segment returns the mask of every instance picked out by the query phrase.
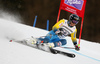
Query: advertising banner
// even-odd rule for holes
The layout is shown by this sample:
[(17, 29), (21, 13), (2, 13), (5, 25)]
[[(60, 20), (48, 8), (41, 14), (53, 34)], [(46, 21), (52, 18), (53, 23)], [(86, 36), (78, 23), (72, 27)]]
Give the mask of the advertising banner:
[(84, 13), (85, 9), (86, 0), (61, 0), (60, 9), (63, 10), (64, 10), (77, 15), (83, 18), (84, 17)]

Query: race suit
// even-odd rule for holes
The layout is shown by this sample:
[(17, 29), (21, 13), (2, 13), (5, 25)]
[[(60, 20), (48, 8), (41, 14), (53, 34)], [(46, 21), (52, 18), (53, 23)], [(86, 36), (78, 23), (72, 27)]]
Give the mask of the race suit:
[(63, 19), (61, 20), (55, 24), (52, 28), (52, 30), (48, 33), (44, 39), (40, 39), (43, 40), (45, 42), (54, 43), (54, 47), (57, 47), (67, 44), (67, 40), (65, 38), (66, 36), (71, 35), (71, 38), (74, 45), (77, 44), (76, 34), (77, 32), (76, 26), (70, 27), (68, 24), (68, 20)]

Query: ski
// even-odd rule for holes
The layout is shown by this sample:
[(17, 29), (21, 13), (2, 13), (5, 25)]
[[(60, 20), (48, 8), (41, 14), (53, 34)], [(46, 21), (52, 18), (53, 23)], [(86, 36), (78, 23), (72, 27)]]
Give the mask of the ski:
[(8, 42), (14, 42), (12, 41), (16, 42), (29, 46), (34, 48), (40, 50), (48, 52), (55, 54), (61, 54), (68, 57), (74, 58), (75, 56), (75, 54), (62, 51), (58, 50), (57, 50), (53, 48), (46, 47), (46, 46), (42, 44), (43, 45), (40, 44), (38, 45), (30, 43), (27, 42), (22, 40), (23, 41), (14, 40), (16, 39), (12, 39)]
[(51, 53), (56, 54), (60, 54), (73, 58), (75, 57), (75, 54), (62, 51), (51, 48), (50, 49)]

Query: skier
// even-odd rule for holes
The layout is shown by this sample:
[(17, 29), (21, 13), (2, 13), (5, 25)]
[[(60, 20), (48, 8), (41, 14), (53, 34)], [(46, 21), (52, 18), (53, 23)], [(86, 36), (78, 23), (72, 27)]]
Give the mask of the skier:
[[(79, 21), (79, 16), (75, 15), (76, 14), (71, 14), (69, 18), (69, 21), (64, 19), (61, 20), (53, 26), (51, 31), (44, 37), (46, 38), (39, 38), (39, 40), (41, 40), (41, 43), (48, 43), (49, 47), (59, 47), (63, 45), (67, 44), (67, 42), (65, 38), (64, 40), (65, 37), (71, 34), (71, 38), (73, 43), (75, 47), (75, 51), (76, 49), (77, 51), (81, 49), (78, 47), (76, 36), (77, 30), (75, 25), (77, 25)], [(36, 44), (40, 43), (40, 41), (38, 42)]]
[(31, 43), (34, 44), (36, 44), (37, 45), (41, 43), (48, 45), (50, 48), (57, 47), (59, 47), (67, 44), (67, 42), (65, 38), (66, 36), (71, 35), (71, 38), (73, 43), (75, 47), (75, 50), (79, 51), (80, 49), (78, 46), (76, 36), (77, 30), (75, 25), (77, 25), (79, 21), (79, 16), (75, 15), (76, 14), (71, 14), (69, 17), (69, 21), (64, 19), (63, 19), (58, 22), (53, 26), (51, 31), (43, 38), (38, 38), (38, 40), (33, 39), (33, 41), (36, 41)]

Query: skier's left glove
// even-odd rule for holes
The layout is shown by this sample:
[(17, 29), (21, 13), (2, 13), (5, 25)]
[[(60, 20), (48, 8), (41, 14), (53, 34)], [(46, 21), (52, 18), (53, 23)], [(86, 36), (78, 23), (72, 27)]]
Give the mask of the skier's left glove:
[(75, 50), (79, 51), (80, 49), (80, 48), (76, 43), (75, 48)]

